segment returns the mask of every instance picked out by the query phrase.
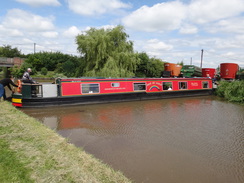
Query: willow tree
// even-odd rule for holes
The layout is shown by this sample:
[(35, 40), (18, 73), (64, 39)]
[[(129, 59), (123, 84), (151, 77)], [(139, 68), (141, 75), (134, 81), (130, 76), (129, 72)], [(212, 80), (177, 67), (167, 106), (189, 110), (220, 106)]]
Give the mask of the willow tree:
[(85, 65), (83, 73), (84, 73), (84, 76), (97, 77), (130, 77), (134, 76), (134, 74), (138, 60), (137, 54), (134, 53), (133, 48), (133, 43), (127, 40), (128, 36), (124, 31), (123, 26), (118, 26), (112, 29), (98, 29), (92, 28), (84, 33), (86, 34), (81, 34), (76, 37), (76, 42), (78, 46), (78, 50), (84, 58)]

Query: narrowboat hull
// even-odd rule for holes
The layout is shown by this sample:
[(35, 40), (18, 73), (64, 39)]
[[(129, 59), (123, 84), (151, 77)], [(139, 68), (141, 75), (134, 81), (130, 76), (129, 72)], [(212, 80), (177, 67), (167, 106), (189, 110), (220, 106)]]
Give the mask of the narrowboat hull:
[[(61, 97), (41, 98), (37, 98), (21, 99), (21, 102), (15, 103), (15, 106), (20, 107), (34, 107), (55, 106), (77, 105), (88, 104), (110, 103), (115, 102), (123, 102), (134, 101), (147, 100), (162, 99), (171, 98), (184, 97), (203, 96), (210, 95), (212, 94), (212, 90), (194, 90), (192, 91), (176, 91), (160, 93), (138, 93), (116, 94), (107, 94), (94, 96), (90, 96), (68, 97)], [(14, 103), (14, 101), (12, 98), (12, 102)], [(16, 100), (16, 96), (12, 95), (14, 96)]]
[[(24, 93), (20, 94), (13, 94), (12, 99), (12, 104), (17, 107), (34, 107), (57, 106), (73, 105), (92, 104), (118, 102), (133, 101), (144, 100), (159, 99), (179, 97), (184, 97), (199, 96), (210, 95), (212, 92), (212, 86), (210, 80), (204, 80), (204, 82), (208, 81), (209, 83), (208, 88), (203, 88), (199, 89), (195, 87), (195, 88), (181, 90), (175, 88), (179, 83), (173, 83), (177, 80), (169, 79), (170, 80), (162, 81), (167, 83), (172, 82), (172, 86), (176, 89), (170, 90), (164, 90), (162, 85), (160, 89), (160, 84), (157, 88), (154, 81), (154, 85), (150, 85), (146, 82), (144, 90), (134, 91), (127, 91), (131, 89), (129, 89), (130, 82), (120, 84), (120, 89), (116, 89), (120, 92), (113, 92), (107, 93), (103, 92), (102, 85), (106, 85), (106, 81), (98, 81), (99, 80), (91, 81), (91, 80), (85, 82), (87, 83), (100, 83), (99, 84), (99, 93), (91, 93), (89, 92), (85, 93), (85, 91), (81, 89), (83, 94), (79, 95), (75, 93), (75, 89), (76, 85), (82, 86), (85, 81), (71, 82), (72, 83), (66, 82), (64, 84), (60, 83), (58, 86), (57, 96), (53, 97), (47, 96), (46, 98), (42, 93), (41, 97), (29, 95)], [(145, 81), (139, 80), (133, 80), (132, 84), (141, 83)], [(114, 81), (112, 80), (107, 82), (118, 83), (121, 81), (116, 80)], [(108, 88), (103, 89), (108, 91), (113, 89)], [(151, 83), (154, 80), (150, 80)], [(98, 82), (104, 82), (103, 84)], [(120, 91), (124, 89), (124, 92)], [(194, 82), (196, 85), (196, 80)], [(190, 86), (190, 82), (188, 85)]]

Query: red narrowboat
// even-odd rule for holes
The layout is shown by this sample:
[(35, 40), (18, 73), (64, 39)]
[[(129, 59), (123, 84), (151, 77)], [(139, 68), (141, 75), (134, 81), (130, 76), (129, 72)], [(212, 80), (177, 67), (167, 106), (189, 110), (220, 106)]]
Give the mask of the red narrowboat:
[(76, 105), (81, 104), (104, 103), (113, 102), (130, 101), (152, 99), (193, 96), (208, 95), (212, 93), (212, 80), (208, 78), (112, 78), (65, 78), (57, 78), (54, 84), (22, 84), (20, 93), (14, 93), (12, 96), (12, 104), (17, 107), (37, 107), (61, 105)]

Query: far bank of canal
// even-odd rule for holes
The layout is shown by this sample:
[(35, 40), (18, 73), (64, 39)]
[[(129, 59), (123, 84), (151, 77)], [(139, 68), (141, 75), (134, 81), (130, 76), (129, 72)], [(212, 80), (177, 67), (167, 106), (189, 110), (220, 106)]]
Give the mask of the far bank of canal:
[(121, 170), (125, 175), (136, 182), (152, 182), (157, 183), (166, 182), (187, 183), (191, 182), (226, 183), (232, 182), (236, 183), (240, 183), (244, 182), (244, 148), (243, 144), (244, 134), (244, 106), (239, 105), (219, 100), (214, 96), (207, 96), (205, 97), (199, 97), (143, 101), (107, 104), (49, 108), (33, 109), (20, 109), (27, 114), (34, 117), (69, 140), (72, 143), (97, 157), (117, 170)]

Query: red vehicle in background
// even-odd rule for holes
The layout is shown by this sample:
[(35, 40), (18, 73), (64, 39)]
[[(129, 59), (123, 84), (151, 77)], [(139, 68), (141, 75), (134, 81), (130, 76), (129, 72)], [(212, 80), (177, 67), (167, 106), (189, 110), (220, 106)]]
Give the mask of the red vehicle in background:
[(235, 79), (236, 77), (237, 71), (238, 73), (239, 68), (238, 64), (234, 63), (221, 63), (220, 66), (220, 76), (222, 79), (231, 80)]
[(217, 70), (213, 68), (202, 68), (202, 75), (203, 77), (207, 77), (214, 78), (216, 76), (217, 72)]

